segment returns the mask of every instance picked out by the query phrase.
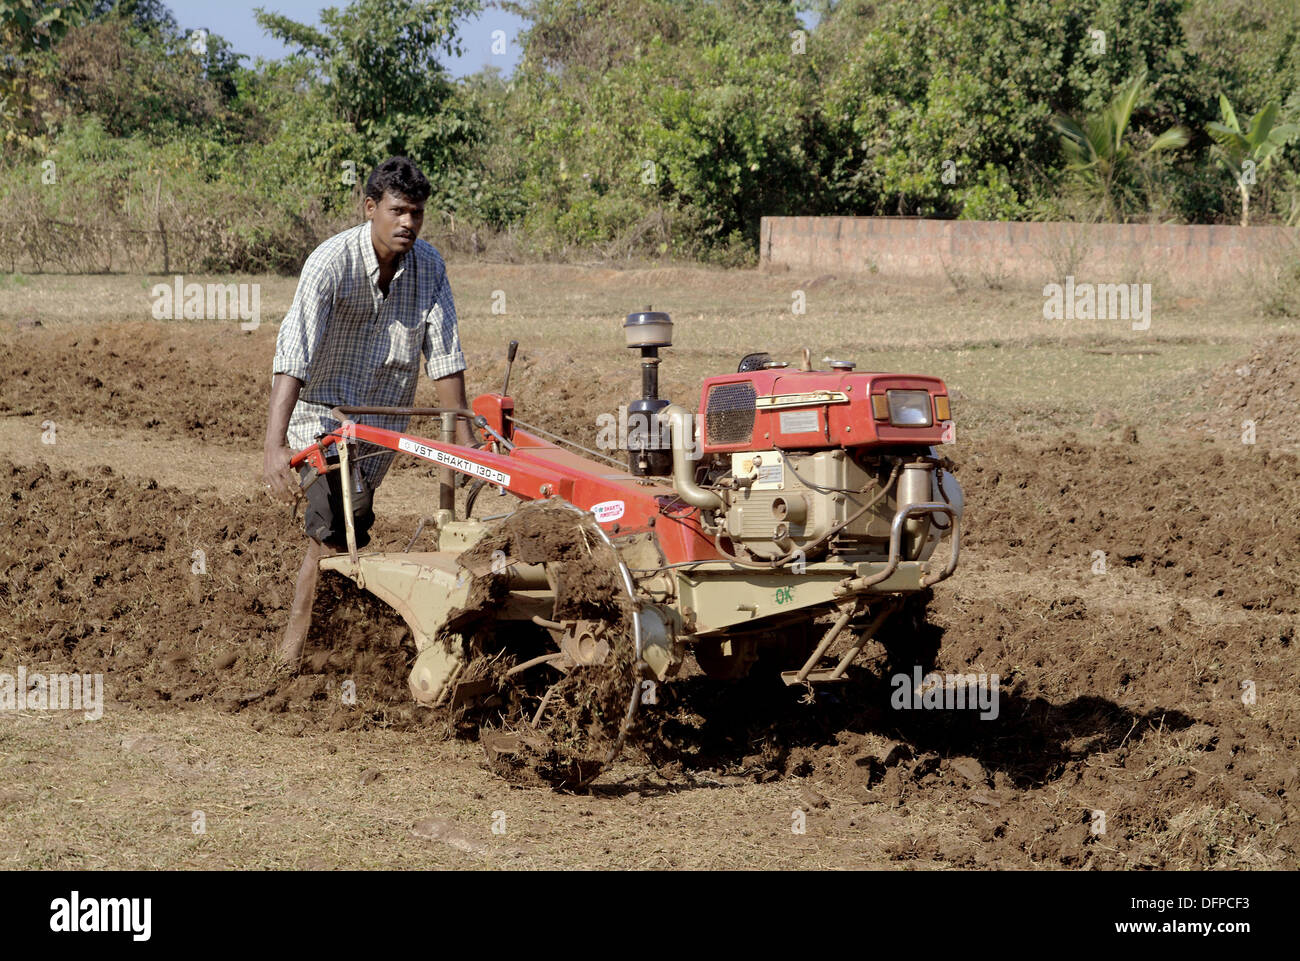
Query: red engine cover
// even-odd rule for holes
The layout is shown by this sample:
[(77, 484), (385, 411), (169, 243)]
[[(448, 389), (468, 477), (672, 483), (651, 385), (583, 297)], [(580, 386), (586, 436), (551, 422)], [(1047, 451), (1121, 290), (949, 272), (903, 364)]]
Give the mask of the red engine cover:
[[(811, 449), (904, 444), (930, 447), (944, 442), (944, 435), (951, 422), (939, 420), (935, 399), (941, 396), (947, 405), (947, 390), (940, 378), (872, 372), (818, 371), (791, 371), (787, 369), (772, 369), (713, 377), (704, 382), (700, 404), (702, 450), (706, 453), (775, 449)], [(925, 390), (930, 396), (930, 426), (892, 426), (884, 404), (885, 417), (875, 417), (871, 396), (884, 397), (887, 390)]]

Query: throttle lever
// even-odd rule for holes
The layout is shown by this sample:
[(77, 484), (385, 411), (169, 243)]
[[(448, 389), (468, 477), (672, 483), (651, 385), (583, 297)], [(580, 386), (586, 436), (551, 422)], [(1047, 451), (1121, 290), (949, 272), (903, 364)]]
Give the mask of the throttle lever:
[(519, 343), (516, 339), (509, 342), (507, 357), (507, 364), (502, 392), (501, 390), (502, 395), (508, 395), (508, 391), (512, 368), (517, 352)]

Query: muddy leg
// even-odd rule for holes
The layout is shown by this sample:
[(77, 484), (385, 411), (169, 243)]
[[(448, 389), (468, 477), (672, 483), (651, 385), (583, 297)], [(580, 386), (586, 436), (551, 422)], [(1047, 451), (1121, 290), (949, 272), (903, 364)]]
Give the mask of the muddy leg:
[(286, 665), (297, 669), (311, 622), (311, 616), (319, 575), (319, 560), (334, 553), (319, 541), (309, 538), (307, 550), (297, 578), (290, 614), (279, 649), (281, 659)]

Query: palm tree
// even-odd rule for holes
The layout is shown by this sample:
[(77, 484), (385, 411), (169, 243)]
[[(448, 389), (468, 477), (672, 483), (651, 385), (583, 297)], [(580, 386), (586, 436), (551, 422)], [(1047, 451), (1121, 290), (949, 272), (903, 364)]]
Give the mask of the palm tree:
[(1219, 100), (1223, 122), (1210, 122), (1205, 128), (1216, 144), (1214, 151), (1219, 160), (1225, 165), (1236, 181), (1242, 200), (1241, 226), (1248, 226), (1250, 189), (1256, 181), (1255, 175), (1264, 171), (1271, 163), (1278, 150), (1300, 132), (1300, 128), (1293, 124), (1278, 123), (1279, 106), (1275, 101), (1267, 104), (1249, 120), (1244, 132), (1227, 97), (1220, 93)]
[[(1086, 119), (1082, 125), (1063, 115), (1053, 119), (1053, 127), (1061, 135), (1061, 146), (1067, 162), (1067, 169), (1077, 176), (1095, 196), (1101, 199), (1105, 220), (1117, 220), (1116, 192), (1134, 154), (1134, 149), (1125, 139), (1132, 113), (1144, 93), (1146, 72), (1142, 71), (1121, 88), (1105, 108)], [(1190, 138), (1187, 130), (1179, 125), (1162, 132), (1140, 156), (1185, 146)]]

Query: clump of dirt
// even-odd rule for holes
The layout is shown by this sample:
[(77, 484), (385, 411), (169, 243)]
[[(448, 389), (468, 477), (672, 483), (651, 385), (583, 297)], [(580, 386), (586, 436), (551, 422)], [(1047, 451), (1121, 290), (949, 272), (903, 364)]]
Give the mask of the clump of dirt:
[[(336, 576), (323, 576), (318, 615), (300, 674), (281, 669), (274, 651), (285, 622), (304, 542), (300, 527), (283, 506), (248, 498), (237, 501), (128, 481), (106, 466), (81, 473), (52, 471), (48, 466), (22, 467), (0, 460), (6, 526), (11, 535), (0, 550), (0, 639), (6, 661), (104, 675), (106, 697), (144, 707), (185, 707), (204, 702), (230, 712), (248, 712), (287, 727), (407, 726), (429, 722), (414, 709), (405, 682), (404, 662), (414, 653), (399, 637), (388, 608)], [(349, 618), (362, 629), (345, 631)]]
[[(270, 324), (246, 334), (235, 324), (164, 325), (119, 323), (85, 327), (22, 330), (3, 335), (4, 350), (0, 352), (0, 414), (33, 415), (64, 421), (147, 430), (169, 438), (188, 436), (205, 440), (244, 440), (260, 443), (264, 430), (276, 329)], [(616, 411), (618, 406), (577, 385), (583, 365), (564, 352), (524, 349), (511, 380), (523, 419), (587, 446), (595, 446), (598, 415)], [(467, 372), (469, 393), (500, 388), (505, 366), (496, 356), (484, 358)], [(609, 397), (637, 396), (637, 370), (631, 366), (614, 375), (619, 387)], [(393, 468), (436, 476), (436, 468), (415, 458), (398, 457)], [(417, 385), (415, 405), (436, 405), (436, 389), (423, 375)], [(429, 419), (413, 419), (412, 432), (437, 437), (437, 424)]]
[(592, 572), (600, 569), (594, 555), (603, 545), (599, 537), (584, 528), (584, 515), (559, 501), (539, 501), (527, 504), (499, 524), (462, 555), (463, 562), (468, 566), (492, 568), (493, 563), (501, 564), (559, 562)]
[[(1298, 456), (1246, 447), (1225, 450), (1208, 443), (1153, 446), (1092, 444), (1068, 433), (1049, 445), (987, 444), (963, 459), (957, 476), (966, 490), (968, 515), (963, 523), (963, 541), (973, 558), (1008, 557), (1013, 570), (1027, 573), (1046, 564), (1060, 564), (1073, 571), (1130, 569), (1153, 578), (1166, 587), (1201, 599), (1222, 599), (1239, 608), (1293, 614), (1300, 612), (1300, 600), (1290, 575), (1300, 551), (1300, 489)], [(970, 568), (970, 556), (959, 571)]]
[(175, 327), (141, 323), (82, 328), (24, 331), (6, 339), (6, 350), (0, 353), (0, 414), (30, 414), (89, 425), (117, 426), (149, 430), (168, 437), (190, 435), (204, 439), (259, 439), (264, 431), (275, 332), (270, 329), (244, 334), (236, 324)]
[[(314, 604), (312, 624), (304, 650), (298, 685), (310, 689), (311, 698), (328, 702), (328, 723), (331, 728), (380, 726), (402, 728), (420, 725), (437, 726), (446, 718), (414, 706), (407, 682), (415, 650), (408, 625), (394, 609), (358, 586), (352, 580), (336, 572), (324, 571), (321, 575)], [(293, 692), (278, 692), (267, 707), (272, 710), (289, 708), (294, 702)], [(364, 687), (368, 703), (361, 711), (361, 695), (354, 693)]]
[(1250, 433), (1248, 422), (1253, 425), (1254, 444), (1264, 448), (1300, 448), (1300, 336), (1283, 335), (1262, 344), (1249, 355), (1227, 364), (1213, 372), (1200, 390), (1201, 397), (1213, 406), (1208, 413), (1199, 413), (1189, 419), (1189, 426), (1237, 442)]
[[(518, 749), (493, 764), (497, 772), (515, 781), (540, 781), (559, 787), (580, 787), (597, 774), (620, 739), (623, 721), (637, 681), (629, 601), (619, 581), (616, 557), (588, 518), (558, 503), (539, 502), (523, 506), (462, 556), (466, 566), (479, 574), (470, 601), (487, 617), (504, 592), (505, 571), (513, 564), (545, 564), (554, 583), (557, 598), (553, 614), (557, 621), (590, 621), (604, 625), (608, 653), (603, 663), (577, 666), (558, 678), (552, 668), (542, 665), (511, 680), (499, 674), (499, 695), (513, 705), (516, 713), (506, 724), (519, 732)], [(513, 643), (513, 631), (497, 631), (491, 636), (478, 635), (476, 641), (495, 645), (487, 654), (499, 651), (504, 664), (521, 663), (530, 652)]]

